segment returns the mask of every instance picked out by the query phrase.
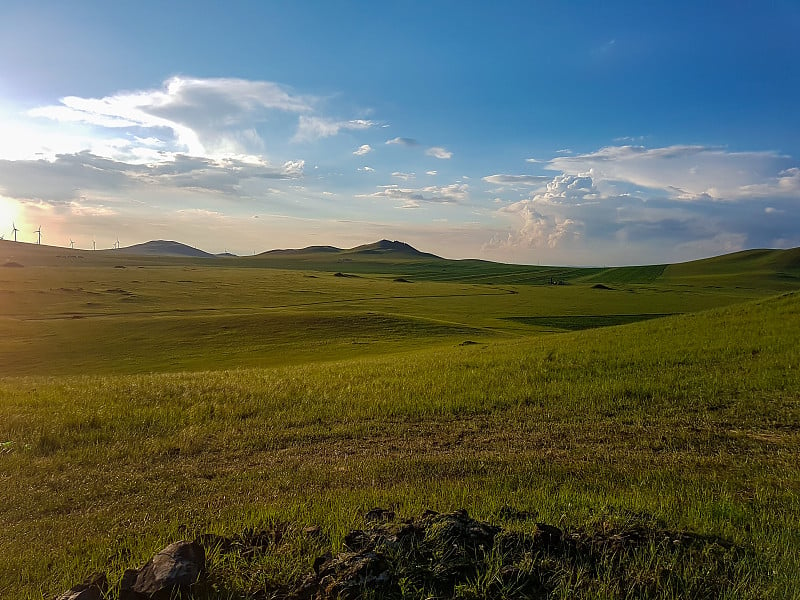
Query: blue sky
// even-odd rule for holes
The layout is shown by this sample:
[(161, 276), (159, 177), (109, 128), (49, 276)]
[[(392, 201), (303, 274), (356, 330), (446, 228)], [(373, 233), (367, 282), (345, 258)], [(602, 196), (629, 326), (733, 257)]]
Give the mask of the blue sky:
[(35, 241), (40, 224), (44, 244), (79, 247), (128, 245), (152, 239), (175, 239), (210, 251), (246, 254), (275, 248), (325, 244), (349, 247), (383, 238), (398, 239), (443, 256), (538, 264), (631, 264), (681, 261), (750, 247), (800, 247), (800, 5), (796, 1), (631, 3), (627, 2), (230, 2), (4, 2), (0, 8), (0, 234), (10, 239), (14, 222), (20, 241)]

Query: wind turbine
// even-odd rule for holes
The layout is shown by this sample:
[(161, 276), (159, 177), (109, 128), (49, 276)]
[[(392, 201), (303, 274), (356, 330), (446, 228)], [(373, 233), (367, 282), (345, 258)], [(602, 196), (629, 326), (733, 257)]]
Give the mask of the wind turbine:
[(71, 249), (74, 249), (74, 245), (75, 243), (71, 238), (70, 241), (70, 245)]
[(33, 232), (38, 234), (38, 239), (37, 244), (40, 245), (41, 243), (41, 226), (39, 226), (39, 228)]
[(15, 223), (12, 222), (12, 229), (14, 237), (14, 239), (15, 243), (17, 240), (17, 233), (19, 230), (15, 227)]
[(120, 247), (120, 242), (118, 238), (117, 237), (114, 247), (115, 249), (119, 249)]

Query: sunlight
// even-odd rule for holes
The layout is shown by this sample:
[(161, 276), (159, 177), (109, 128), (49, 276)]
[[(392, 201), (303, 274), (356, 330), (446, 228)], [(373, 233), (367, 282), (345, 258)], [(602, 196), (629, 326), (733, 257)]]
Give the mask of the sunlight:
[(19, 209), (19, 205), (16, 201), (0, 196), (0, 236), (7, 240), (14, 240), (12, 229), (14, 223), (19, 228), (21, 224)]

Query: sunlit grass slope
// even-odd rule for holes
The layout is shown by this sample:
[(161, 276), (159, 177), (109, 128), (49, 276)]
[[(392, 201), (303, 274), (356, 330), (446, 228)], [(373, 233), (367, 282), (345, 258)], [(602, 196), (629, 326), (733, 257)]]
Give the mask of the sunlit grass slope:
[(680, 283), (696, 285), (716, 285), (728, 287), (734, 286), (755, 288), (768, 286), (774, 289), (795, 289), (800, 283), (800, 247), (788, 250), (749, 250), (703, 260), (671, 265), (667, 267), (661, 280), (666, 283)]
[[(800, 394), (800, 297), (797, 293), (708, 311), (613, 327), (521, 339), (489, 340), (485, 343), (277, 368), (123, 376), (6, 378), (0, 386), (0, 596), (20, 598), (54, 595), (99, 568), (116, 580), (126, 566), (138, 566), (168, 541), (210, 530), (229, 534), (276, 519), (321, 524), (337, 545), (345, 531), (361, 524), (360, 513), (374, 505), (391, 505), (402, 514), (465, 507), (480, 518), (494, 518), (504, 503), (535, 512), (539, 520), (568, 528), (639, 519), (669, 523), (669, 527), (719, 536), (746, 550), (735, 565), (736, 586), (725, 593), (729, 598), (794, 597), (800, 592)], [(312, 554), (287, 563), (272, 564), (274, 579), (291, 578), (310, 568)], [(578, 584), (565, 582), (556, 594), (572, 598)], [(635, 564), (660, 560), (643, 549)]]
[(0, 374), (9, 375), (106, 374), (201, 370), (298, 364), (398, 352), (438, 345), (450, 347), (466, 341), (485, 341), (634, 321), (659, 315), (690, 312), (761, 297), (770, 290), (724, 290), (701, 287), (613, 284), (613, 289), (586, 284), (547, 286), (410, 280), (383, 274), (340, 277), (336, 273), (210, 266), (179, 266), (165, 264), (122, 268), (110, 266), (8, 268), (0, 270)]

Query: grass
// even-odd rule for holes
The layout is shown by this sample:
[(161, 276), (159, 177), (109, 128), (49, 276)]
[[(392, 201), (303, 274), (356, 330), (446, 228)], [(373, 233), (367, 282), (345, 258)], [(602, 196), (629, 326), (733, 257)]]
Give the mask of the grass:
[[(551, 597), (624, 597), (634, 577), (641, 597), (792, 598), (800, 593), (795, 575), (800, 569), (800, 350), (797, 346), (800, 300), (797, 292), (774, 295), (774, 288), (715, 288), (702, 283), (615, 283), (609, 291), (583, 284), (544, 286), (430, 282), (396, 283), (392, 274), (335, 279), (331, 273), (171, 265), (123, 269), (109, 267), (8, 269), (0, 274), (3, 295), (0, 399), (0, 597), (50, 598), (100, 569), (115, 583), (125, 568), (138, 567), (168, 542), (209, 532), (227, 536), (289, 522), (285, 547), (252, 560), (212, 554), (211, 576), (221, 597), (235, 598), (300, 578), (327, 547), (337, 550), (368, 509), (381, 504), (411, 518), (429, 508), (445, 512), (465, 507), (473, 516), (533, 535), (533, 524), (500, 518), (507, 504), (598, 546), (600, 570), (567, 555), (517, 557), (514, 568), (553, 568)], [(722, 540), (733, 553), (717, 562), (709, 552), (677, 554), (643, 534), (648, 542), (617, 548), (608, 539), (661, 530)], [(486, 569), (459, 589), (463, 597), (489, 596), (506, 555), (487, 556)], [(507, 318), (553, 319), (573, 331), (546, 333), (552, 322), (530, 325)], [(621, 325), (620, 315), (684, 313)], [(300, 533), (309, 524), (319, 524), (324, 542), (311, 542)], [(600, 319), (609, 327), (582, 329)]]
[(561, 330), (578, 330), (627, 324), (645, 320), (670, 316), (665, 314), (653, 314), (618, 315), (576, 315), (554, 316), (516, 317), (505, 317), (509, 320), (535, 326), (553, 328)]

